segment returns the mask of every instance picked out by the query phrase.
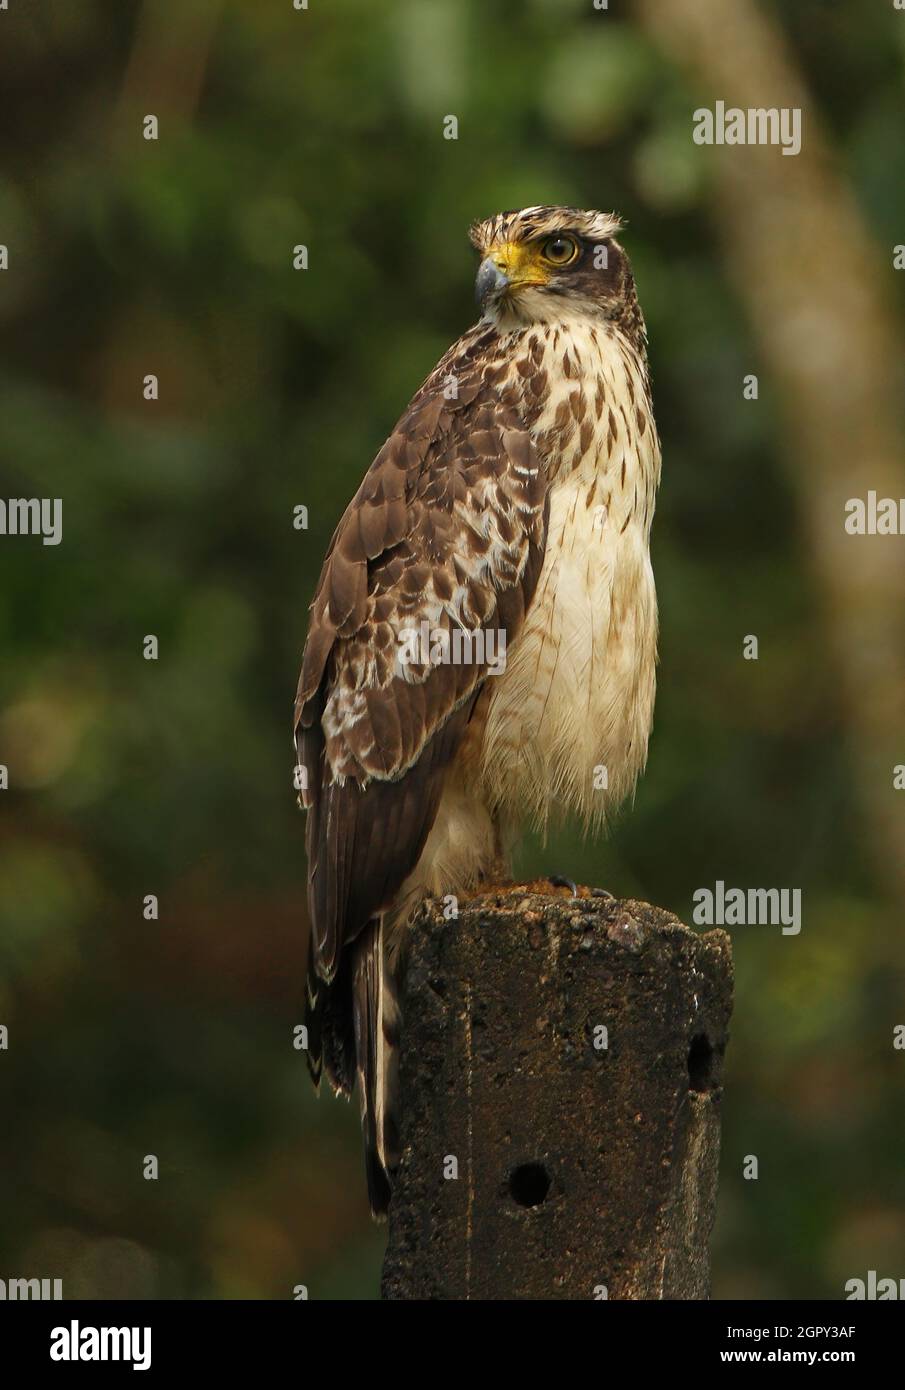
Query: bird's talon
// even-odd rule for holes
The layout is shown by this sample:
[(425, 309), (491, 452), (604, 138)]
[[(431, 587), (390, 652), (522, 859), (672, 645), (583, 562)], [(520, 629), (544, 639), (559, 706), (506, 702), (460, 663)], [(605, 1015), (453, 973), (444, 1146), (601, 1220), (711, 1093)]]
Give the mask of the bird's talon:
[(566, 877), (558, 875), (549, 875), (547, 881), (554, 887), (564, 887), (569, 889), (573, 897), (577, 897), (577, 886), (575, 882)]
[(610, 901), (614, 901), (614, 895), (605, 889), (595, 887), (590, 890), (591, 897), (605, 899)]

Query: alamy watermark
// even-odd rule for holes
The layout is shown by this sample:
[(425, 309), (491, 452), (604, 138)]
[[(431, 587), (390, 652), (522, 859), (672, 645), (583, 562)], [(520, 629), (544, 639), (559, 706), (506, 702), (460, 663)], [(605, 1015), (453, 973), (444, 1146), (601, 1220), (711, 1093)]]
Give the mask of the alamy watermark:
[(36, 498), (0, 499), (0, 535), (7, 536), (27, 535), (42, 536), (44, 545), (59, 545), (62, 539), (62, 499)]
[(868, 490), (866, 498), (852, 498), (847, 500), (844, 508), (846, 515), (844, 525), (845, 531), (851, 535), (905, 535), (905, 498), (899, 499), (879, 496), (875, 490)]
[(876, 1270), (867, 1270), (867, 1279), (855, 1278), (849, 1279), (845, 1285), (846, 1301), (876, 1301), (905, 1300), (905, 1278), (898, 1279), (887, 1277), (879, 1277)]
[(63, 1299), (61, 1278), (26, 1278), (20, 1277), (6, 1280), (0, 1279), (0, 1301), (52, 1301)]
[(695, 925), (781, 925), (783, 935), (797, 935), (801, 929), (801, 889), (755, 888), (750, 889), (726, 888), (724, 881), (717, 880), (713, 890), (703, 887), (693, 893), (694, 910), (692, 915)]
[(717, 101), (714, 108), (697, 108), (693, 114), (693, 141), (699, 145), (779, 145), (784, 156), (797, 156), (801, 149), (801, 108), (748, 108), (728, 107), (724, 101)]
[(402, 666), (477, 665), (486, 666), (490, 675), (502, 674), (506, 668), (506, 630), (500, 629), (432, 628), (427, 620), (422, 620), (418, 628), (404, 628), (399, 633), (399, 661)]
[(151, 1365), (151, 1327), (118, 1327), (82, 1325), (78, 1320), (72, 1320), (68, 1326), (53, 1327), (50, 1336), (50, 1360), (61, 1362), (84, 1361), (118, 1361), (131, 1362), (134, 1370), (148, 1370)]

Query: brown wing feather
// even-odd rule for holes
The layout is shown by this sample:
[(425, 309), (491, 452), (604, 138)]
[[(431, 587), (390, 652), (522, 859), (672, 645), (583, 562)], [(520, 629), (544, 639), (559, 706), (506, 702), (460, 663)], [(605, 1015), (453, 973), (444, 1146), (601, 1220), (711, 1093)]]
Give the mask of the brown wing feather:
[(446, 770), (454, 756), (488, 668), (476, 662), (400, 667), (400, 634), (427, 629), (504, 630), (508, 646), (517, 638), (539, 574), (546, 534), (546, 478), (528, 431), (537, 408), (515, 367), (511, 340), (503, 350), (495, 330), (480, 324), (451, 349), (413, 400), (369, 470), (334, 534), (316, 591), (297, 695), (295, 728), (298, 760), (307, 773), (302, 803), (308, 807), (309, 904), (315, 969), (320, 978), (332, 980), (344, 947), (390, 902), (416, 864), (434, 820)]

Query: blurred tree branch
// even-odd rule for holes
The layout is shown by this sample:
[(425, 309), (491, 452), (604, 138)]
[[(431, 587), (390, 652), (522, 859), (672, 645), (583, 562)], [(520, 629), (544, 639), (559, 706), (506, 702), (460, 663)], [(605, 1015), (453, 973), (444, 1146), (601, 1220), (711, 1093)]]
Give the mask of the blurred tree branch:
[(890, 890), (905, 901), (905, 824), (892, 782), (894, 765), (905, 760), (905, 566), (898, 537), (853, 537), (844, 532), (844, 502), (874, 489), (880, 497), (905, 497), (904, 446), (900, 401), (904, 345), (888, 306), (893, 250), (873, 244), (851, 190), (832, 161), (817, 112), (778, 24), (751, 0), (638, 0), (638, 15), (657, 43), (687, 74), (707, 105), (721, 98), (729, 106), (802, 108), (802, 149), (796, 157), (783, 157), (776, 146), (718, 147), (712, 151), (715, 173), (713, 205), (720, 225), (727, 268), (753, 324), (761, 352), (785, 412), (786, 455), (837, 660), (853, 744), (853, 763), (878, 865)]
[(199, 101), (215, 32), (221, 18), (222, 0), (199, 0), (175, 9), (160, 0), (145, 0), (136, 23), (134, 43), (122, 85), (119, 118), (113, 125), (125, 148), (134, 148), (135, 133), (129, 123), (135, 112), (151, 111), (159, 116), (175, 116), (184, 122), (192, 119)]

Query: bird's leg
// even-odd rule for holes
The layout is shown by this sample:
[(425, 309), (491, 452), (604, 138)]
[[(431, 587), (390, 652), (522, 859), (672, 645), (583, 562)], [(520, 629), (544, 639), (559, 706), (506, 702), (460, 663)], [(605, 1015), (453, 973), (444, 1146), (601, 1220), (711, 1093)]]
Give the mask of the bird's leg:
[(504, 834), (499, 818), (494, 815), (491, 849), (479, 874), (477, 892), (485, 892), (498, 887), (504, 889), (510, 888), (514, 884), (508, 855), (504, 841)]
[(561, 887), (569, 889), (572, 897), (577, 897), (578, 893), (577, 883), (567, 877), (557, 874), (547, 875), (547, 882), (553, 887)]

